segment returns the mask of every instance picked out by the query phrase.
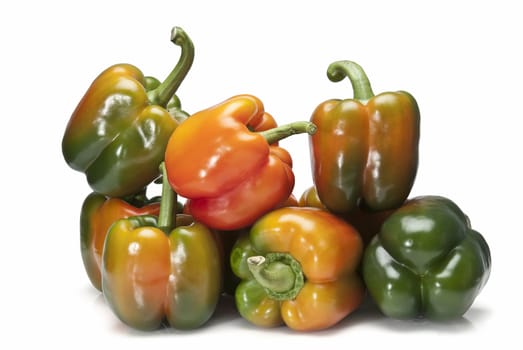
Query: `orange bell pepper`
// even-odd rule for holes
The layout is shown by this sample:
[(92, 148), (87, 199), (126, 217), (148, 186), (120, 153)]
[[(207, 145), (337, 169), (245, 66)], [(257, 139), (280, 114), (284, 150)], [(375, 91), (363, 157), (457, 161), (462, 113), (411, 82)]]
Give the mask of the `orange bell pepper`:
[(363, 300), (365, 288), (357, 270), (362, 255), (363, 243), (357, 231), (350, 225), (329, 212), (311, 207), (285, 207), (268, 213), (256, 222), (248, 234), (240, 237), (233, 248), (230, 257), (232, 270), (242, 280), (235, 292), (236, 305), (242, 317), (255, 325), (263, 327), (272, 327), (284, 324), (292, 329), (302, 331), (313, 331), (331, 327), (346, 317), (358, 307)]
[(286, 201), (292, 193), (295, 181), (292, 169), (292, 158), (286, 150), (275, 145), (277, 141), (292, 134), (306, 132), (312, 135), (316, 129), (311, 122), (297, 122), (275, 128), (269, 128), (273, 124), (267, 121), (268, 116), (261, 101), (256, 97), (249, 95), (238, 95), (219, 104), (194, 114), (180, 125), (171, 136), (165, 154), (165, 165), (167, 169), (169, 183), (176, 192), (189, 200), (188, 209), (195, 219), (214, 229), (225, 230), (235, 230), (250, 226), (259, 217)]

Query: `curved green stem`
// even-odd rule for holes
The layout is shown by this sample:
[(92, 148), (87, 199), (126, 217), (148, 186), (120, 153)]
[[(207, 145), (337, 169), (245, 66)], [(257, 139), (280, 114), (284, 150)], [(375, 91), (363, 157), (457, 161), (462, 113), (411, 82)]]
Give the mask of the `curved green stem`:
[(160, 206), (160, 210), (158, 220), (158, 227), (162, 229), (164, 232), (168, 233), (174, 228), (173, 225), (174, 220), (173, 219), (176, 215), (176, 211), (177, 195), (170, 185), (167, 179), (167, 173), (164, 162), (160, 163), (160, 171), (162, 174), (162, 190)]
[(179, 27), (173, 27), (171, 35), (171, 41), (175, 44), (181, 47), (181, 55), (177, 64), (167, 77), (159, 86), (148, 92), (148, 97), (151, 103), (161, 106), (166, 107), (170, 99), (176, 92), (181, 83), (184, 79), (191, 67), (194, 59), (194, 46), (191, 40), (185, 31)]
[(259, 132), (265, 138), (269, 144), (271, 144), (290, 136), (295, 134), (306, 133), (312, 135), (315, 133), (317, 128), (315, 124), (305, 121), (298, 121), (271, 129)]
[(248, 268), (258, 283), (263, 287), (270, 298), (277, 300), (291, 300), (296, 298), (304, 284), (304, 277), (300, 263), (287, 253), (269, 253), (265, 256), (252, 256), (247, 259)]
[(327, 70), (327, 77), (333, 82), (338, 82), (342, 80), (346, 77), (350, 80), (353, 90), (355, 100), (363, 101), (367, 101), (373, 97), (374, 95), (368, 78), (362, 67), (353, 61), (344, 60), (342, 61), (337, 61), (330, 64)]

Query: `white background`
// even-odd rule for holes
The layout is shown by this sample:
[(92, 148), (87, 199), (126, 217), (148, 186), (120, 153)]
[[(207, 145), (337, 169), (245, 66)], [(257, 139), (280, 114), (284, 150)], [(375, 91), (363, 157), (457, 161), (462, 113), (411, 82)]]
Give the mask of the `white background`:
[[(522, 19), (518, 1), (313, 1), (309, 2), (275, 1), (88, 1), (80, 2), (19, 0), (0, 4), (1, 147), (2, 219), (0, 239), (0, 349), (25, 348), (35, 343), (46, 348), (64, 345), (74, 349), (94, 349), (109, 346), (125, 349), (181, 348), (212, 342), (212, 346), (235, 349), (289, 346), (300, 348), (426, 348), (495, 346), (503, 342), (506, 349), (520, 346), (522, 251), (521, 205), (522, 95)], [(222, 305), (208, 326), (189, 332), (166, 330), (146, 334), (128, 329), (115, 318), (99, 293), (90, 284), (83, 269), (79, 247), (79, 212), (82, 201), (90, 191), (83, 176), (67, 167), (61, 155), (61, 139), (69, 116), (93, 79), (107, 66), (124, 61), (137, 65), (145, 74), (164, 79), (179, 57), (179, 49), (169, 41), (172, 26), (184, 27), (195, 44), (196, 56), (192, 68), (178, 93), (187, 112), (199, 111), (238, 93), (256, 94), (280, 123), (308, 119), (315, 106), (327, 98), (351, 98), (352, 90), (348, 80), (334, 84), (324, 74), (329, 63), (343, 59), (355, 60), (367, 71), (375, 93), (404, 89), (415, 95), (422, 113), (419, 172), (411, 195), (437, 194), (451, 197), (470, 217), (474, 228), (483, 233), (492, 251), (493, 268), (490, 280), (464, 318), (444, 325), (423, 321), (392, 321), (381, 316), (369, 304), (329, 331), (301, 334), (282, 328), (268, 330), (252, 327), (239, 317), (231, 304)], [(308, 142), (303, 134), (281, 142), (293, 154), (297, 181), (294, 192), (298, 197), (311, 183)]]

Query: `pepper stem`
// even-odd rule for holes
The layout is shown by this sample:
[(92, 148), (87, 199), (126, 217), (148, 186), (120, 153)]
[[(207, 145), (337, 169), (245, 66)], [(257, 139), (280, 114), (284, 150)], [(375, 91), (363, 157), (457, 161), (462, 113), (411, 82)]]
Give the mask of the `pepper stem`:
[(304, 284), (304, 277), (300, 263), (287, 253), (269, 253), (265, 256), (252, 256), (247, 259), (248, 268), (258, 283), (263, 287), (270, 298), (277, 300), (291, 300), (296, 298)]
[(315, 124), (305, 121), (299, 121), (280, 126), (267, 130), (259, 132), (267, 141), (270, 144), (274, 143), (292, 135), (296, 134), (305, 133), (312, 135), (316, 132), (317, 128)]
[(181, 46), (181, 54), (178, 63), (164, 81), (156, 88), (147, 93), (150, 102), (159, 106), (166, 107), (170, 99), (176, 92), (178, 88), (186, 76), (192, 65), (194, 58), (194, 46), (191, 40), (185, 31), (179, 27), (173, 27), (171, 35), (171, 41), (176, 45)]
[(354, 99), (364, 102), (372, 98), (374, 95), (368, 78), (362, 67), (353, 61), (344, 60), (342, 61), (337, 61), (330, 64), (327, 70), (327, 77), (333, 82), (338, 82), (342, 80), (347, 76), (350, 81), (353, 89)]
[(162, 191), (160, 205), (160, 210), (158, 220), (158, 227), (167, 233), (171, 231), (174, 227), (173, 226), (173, 213), (176, 217), (176, 208), (175, 203), (177, 203), (177, 195), (170, 185), (167, 179), (167, 172), (163, 161), (160, 165), (160, 171), (162, 175)]

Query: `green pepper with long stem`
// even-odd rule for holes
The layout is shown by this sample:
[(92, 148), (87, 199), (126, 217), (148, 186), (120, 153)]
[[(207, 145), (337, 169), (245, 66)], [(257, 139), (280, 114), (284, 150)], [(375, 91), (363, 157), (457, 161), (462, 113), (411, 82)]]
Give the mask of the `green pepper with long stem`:
[(121, 197), (135, 194), (142, 190), (159, 175), (158, 168), (163, 159), (167, 142), (179, 123), (169, 112), (167, 108), (177, 110), (175, 93), (191, 67), (194, 56), (194, 48), (192, 42), (183, 29), (175, 26), (172, 31), (171, 41), (181, 47), (181, 56), (175, 67), (164, 81), (157, 86), (154, 78), (146, 78), (138, 68), (129, 64), (116, 64), (103, 71), (93, 82), (73, 112), (67, 125), (62, 141), (62, 151), (65, 161), (72, 169), (85, 173), (88, 183), (94, 191), (110, 197)]
[(202, 326), (213, 315), (222, 291), (223, 259), (216, 237), (207, 227), (184, 214), (177, 215), (175, 221), (172, 215), (176, 196), (168, 184), (165, 167), (162, 162), (163, 186), (159, 217), (149, 215), (132, 217), (116, 221), (107, 234), (102, 257), (102, 290), (107, 302), (118, 318), (131, 327), (143, 330), (151, 330), (159, 328), (165, 320), (173, 328), (192, 329)]

